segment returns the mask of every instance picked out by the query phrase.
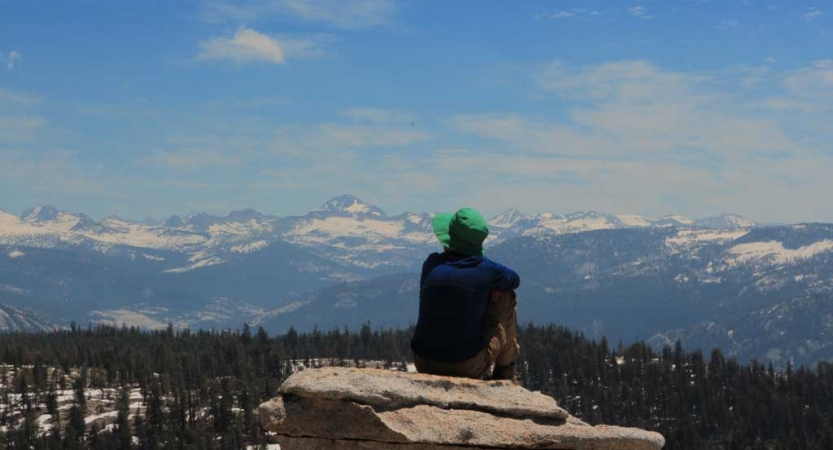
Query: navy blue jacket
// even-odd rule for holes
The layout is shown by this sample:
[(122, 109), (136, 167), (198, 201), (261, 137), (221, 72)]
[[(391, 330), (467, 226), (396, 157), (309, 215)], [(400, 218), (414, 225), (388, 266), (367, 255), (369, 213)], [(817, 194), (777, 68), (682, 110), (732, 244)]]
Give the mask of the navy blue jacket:
[(482, 326), (483, 317), (493, 290), (513, 290), (519, 287), (520, 279), (516, 272), (483, 256), (468, 256), (453, 252), (431, 254), (424, 263), (421, 276), (419, 315), (414, 337), (411, 343), (412, 350), (417, 354), (432, 361), (449, 363), (465, 361), (473, 357), (487, 345)]

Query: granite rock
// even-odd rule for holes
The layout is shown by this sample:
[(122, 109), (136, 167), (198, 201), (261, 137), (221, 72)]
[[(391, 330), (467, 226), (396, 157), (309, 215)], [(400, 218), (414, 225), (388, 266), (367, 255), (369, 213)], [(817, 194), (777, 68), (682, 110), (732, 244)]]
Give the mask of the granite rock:
[(287, 449), (293, 450), (405, 448), (416, 450), (486, 449), (660, 450), (665, 440), (660, 434), (639, 429), (600, 425), (591, 426), (566, 413), (552, 398), (503, 382), (494, 382), (367, 369), (327, 368), (300, 371), (286, 380), (280, 390), (281, 396), (264, 403), (258, 408), (259, 419), (266, 429), (276, 434), (278, 442)]

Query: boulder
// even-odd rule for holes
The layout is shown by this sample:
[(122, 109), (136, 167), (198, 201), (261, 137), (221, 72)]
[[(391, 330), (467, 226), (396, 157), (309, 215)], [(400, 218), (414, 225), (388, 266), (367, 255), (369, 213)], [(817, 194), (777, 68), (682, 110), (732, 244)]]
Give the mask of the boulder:
[(280, 390), (280, 396), (261, 405), (257, 413), (264, 427), (277, 435), (278, 442), (287, 450), (317, 450), (329, 449), (364, 450), (406, 448), (411, 450), (538, 449), (612, 450), (658, 450), (665, 444), (661, 434), (635, 429), (600, 425), (593, 427), (569, 415), (552, 398), (503, 381), (485, 381), (368, 369), (324, 368), (299, 371), (285, 381)]

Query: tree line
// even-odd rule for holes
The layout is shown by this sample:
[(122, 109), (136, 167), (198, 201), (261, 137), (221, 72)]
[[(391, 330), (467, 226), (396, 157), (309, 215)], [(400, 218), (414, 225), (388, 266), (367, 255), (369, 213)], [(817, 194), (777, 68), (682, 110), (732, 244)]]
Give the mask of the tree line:
[[(163, 330), (153, 331), (103, 325), (44, 333), (13, 333), (0, 336), (0, 447), (79, 450), (238, 449), (269, 443), (269, 437), (260, 427), (253, 412), (259, 403), (274, 397), (281, 382), (300, 366), (341, 365), (362, 366), (373, 360), (391, 369), (403, 370), (412, 361), (409, 344), (414, 329), (372, 329), (368, 323), (355, 331), (345, 328), (303, 333), (293, 330), (271, 337), (262, 328), (218, 331)], [(833, 363), (821, 363), (814, 368), (788, 366), (783, 373), (757, 361), (742, 363), (713, 349), (707, 358), (701, 351), (685, 351), (680, 344), (656, 352), (643, 343), (610, 347), (606, 339), (597, 342), (559, 326), (521, 326), (518, 374), (524, 387), (551, 395), (570, 412), (587, 422), (632, 426), (658, 431), (666, 437), (668, 449), (833, 449)], [(98, 389), (111, 393), (116, 413), (114, 424), (84, 423), (90, 415), (90, 391)], [(52, 417), (49, 432), (43, 432), (36, 420), (45, 413)], [(58, 406), (59, 392), (73, 391), (67, 408)], [(132, 391), (139, 391), (140, 405), (131, 404)]]

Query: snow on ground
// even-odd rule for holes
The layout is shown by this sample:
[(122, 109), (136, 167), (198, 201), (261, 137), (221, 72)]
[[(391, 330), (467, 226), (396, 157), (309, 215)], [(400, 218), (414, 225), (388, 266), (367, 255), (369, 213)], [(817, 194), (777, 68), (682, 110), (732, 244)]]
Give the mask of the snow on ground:
[(597, 230), (615, 228), (614, 224), (604, 217), (588, 217), (570, 220), (563, 216), (548, 214), (544, 214), (539, 217), (539, 228), (541, 228), (559, 233), (569, 233), (583, 231)]
[(224, 263), (224, 260), (215, 256), (213, 256), (205, 259), (199, 260), (188, 266), (180, 267), (163, 271), (166, 273), (182, 273), (186, 272), (200, 268), (212, 266)]
[(96, 421), (107, 419), (115, 419), (118, 415), (118, 410), (114, 411), (110, 411), (85, 417), (85, 423), (88, 425)]
[(624, 225), (632, 227), (646, 227), (651, 225), (651, 221), (647, 218), (642, 216), (630, 214), (618, 214), (614, 216), (621, 221)]
[(694, 223), (694, 221), (686, 217), (679, 215), (671, 215), (663, 217), (663, 219), (671, 220), (684, 225), (689, 225)]
[(679, 253), (683, 251), (690, 251), (699, 247), (705, 244), (719, 244), (728, 243), (737, 239), (747, 234), (750, 230), (737, 229), (739, 230), (708, 230), (687, 229), (680, 230), (673, 236), (666, 239), (665, 244), (671, 250), (672, 254)]
[[(403, 222), (391, 220), (377, 220), (367, 219), (363, 220), (352, 217), (329, 217), (325, 219), (315, 219), (304, 222), (283, 236), (290, 240), (299, 243), (327, 243), (333, 239), (347, 237), (361, 237), (373, 242), (377, 242), (382, 239), (399, 238), (404, 238), (402, 234), (404, 226)], [(411, 233), (404, 236), (408, 236), (412, 239), (416, 238), (416, 242), (424, 242), (429, 238), (434, 238), (431, 233)]]
[(795, 249), (788, 249), (783, 246), (783, 243), (776, 241), (756, 242), (737, 245), (728, 250), (732, 256), (727, 262), (731, 265), (742, 264), (760, 260), (765, 260), (777, 264), (788, 264), (812, 258), (821, 253), (833, 251), (833, 240), (826, 239), (806, 246)]
[(169, 323), (157, 320), (141, 312), (123, 309), (100, 311), (102, 310), (91, 311), (90, 315), (95, 322), (117, 326), (125, 325), (130, 326), (135, 326), (154, 330), (165, 329)]
[(261, 240), (257, 241), (240, 245), (232, 246), (230, 251), (237, 253), (251, 253), (269, 247), (269, 242)]

